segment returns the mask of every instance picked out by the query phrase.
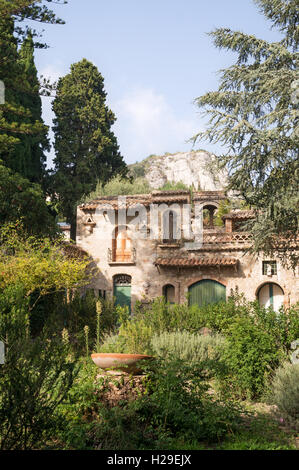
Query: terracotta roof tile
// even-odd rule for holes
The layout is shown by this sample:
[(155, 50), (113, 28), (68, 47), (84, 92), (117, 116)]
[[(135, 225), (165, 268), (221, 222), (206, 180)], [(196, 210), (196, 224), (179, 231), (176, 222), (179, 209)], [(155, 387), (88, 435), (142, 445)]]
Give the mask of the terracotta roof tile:
[(209, 200), (217, 200), (226, 199), (226, 196), (224, 191), (199, 191), (193, 193), (193, 199), (194, 201)]
[(255, 217), (254, 212), (253, 210), (241, 210), (237, 209), (239, 210), (233, 210), (229, 213), (224, 215), (222, 218), (223, 219), (240, 219), (238, 220), (244, 219), (242, 220), (250, 219)]

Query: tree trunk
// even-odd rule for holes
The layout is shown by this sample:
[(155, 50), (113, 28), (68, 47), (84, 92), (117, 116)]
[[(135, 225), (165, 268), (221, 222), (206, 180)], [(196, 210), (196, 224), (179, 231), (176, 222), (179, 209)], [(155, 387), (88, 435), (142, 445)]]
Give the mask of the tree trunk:
[(70, 235), (70, 239), (74, 242), (76, 242), (76, 223), (77, 221), (76, 214), (70, 218), (69, 222), (71, 226)]

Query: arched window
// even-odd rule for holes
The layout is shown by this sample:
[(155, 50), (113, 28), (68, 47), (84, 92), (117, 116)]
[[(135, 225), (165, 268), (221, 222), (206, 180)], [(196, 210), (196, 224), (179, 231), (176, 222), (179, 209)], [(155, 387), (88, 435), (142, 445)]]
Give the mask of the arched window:
[(272, 283), (266, 283), (259, 288), (257, 295), (258, 300), (261, 305), (267, 308), (271, 306), (274, 311), (278, 311), (283, 304), (284, 298), (284, 293), (282, 289), (278, 284)]
[(163, 242), (166, 243), (170, 243), (177, 240), (178, 236), (177, 217), (177, 215), (175, 211), (168, 210), (163, 213), (163, 226), (162, 224), (163, 232)]
[(218, 210), (217, 206), (211, 204), (203, 206), (203, 226), (206, 228), (213, 228), (215, 224), (215, 219), (217, 208)]
[(208, 279), (204, 279), (190, 286), (188, 290), (189, 292), (189, 305), (193, 305), (195, 304), (201, 306), (226, 301), (226, 287), (220, 283), (214, 280)]
[(117, 227), (115, 231), (115, 235), (112, 241), (112, 262), (130, 262), (132, 259), (132, 242), (129, 236), (127, 227)]
[(175, 288), (173, 285), (169, 284), (163, 286), (163, 295), (165, 298), (166, 302), (173, 304), (175, 303)]

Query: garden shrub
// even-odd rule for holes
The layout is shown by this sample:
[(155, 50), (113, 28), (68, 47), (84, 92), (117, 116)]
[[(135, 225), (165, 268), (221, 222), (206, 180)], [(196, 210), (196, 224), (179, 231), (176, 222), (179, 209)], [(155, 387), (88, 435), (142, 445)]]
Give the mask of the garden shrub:
[[(134, 449), (155, 449), (168, 448), (172, 441), (179, 439), (197, 442), (203, 440), (216, 441), (228, 433), (236, 430), (241, 423), (241, 414), (244, 410), (229, 400), (224, 404), (209, 395), (209, 388), (206, 375), (206, 364), (188, 364), (184, 361), (167, 357), (152, 362), (143, 366), (145, 374), (144, 381), (145, 389), (134, 401), (123, 401), (113, 408), (104, 406), (95, 396), (95, 381), (85, 377), (85, 372), (78, 377), (69, 395), (69, 405), (63, 405), (66, 426), (60, 437), (66, 448), (119, 450)], [(85, 404), (80, 407), (79, 403)]]
[(186, 331), (182, 332), (179, 331), (171, 333), (165, 332), (158, 335), (154, 335), (151, 342), (153, 353), (162, 356), (166, 353), (176, 358), (192, 363), (200, 362), (210, 360), (219, 360), (221, 357), (221, 351), (223, 350), (225, 342), (225, 338), (219, 334), (211, 335), (207, 335), (193, 334)]
[(255, 323), (254, 318), (249, 317), (241, 317), (228, 328), (226, 337), (227, 341), (223, 356), (223, 360), (227, 368), (225, 377), (222, 383), (227, 385), (233, 393), (242, 398), (260, 398), (271, 372), (279, 365), (284, 356), (284, 351), (278, 348), (276, 339), (271, 332), (264, 329)]
[(195, 364), (178, 359), (173, 359), (170, 355), (162, 359), (158, 359), (145, 366), (150, 372), (148, 386), (148, 392), (135, 403), (136, 408), (142, 420), (147, 420), (151, 425), (152, 430), (158, 440), (165, 437), (176, 438), (180, 436), (190, 440), (217, 440), (226, 434), (229, 430), (236, 429), (240, 422), (240, 408), (229, 400), (224, 405), (208, 393), (210, 387), (207, 381), (207, 363), (203, 362)]
[(72, 359), (69, 344), (60, 336), (51, 337), (48, 331), (41, 332), (39, 336), (32, 340), (30, 333), (29, 310), (28, 312), (29, 299), (24, 297), (24, 290), (22, 286), (13, 285), (0, 292), (0, 338), (5, 344), (5, 364), (0, 366), (0, 449), (33, 449), (46, 446), (47, 442), (61, 425), (61, 421), (56, 412), (59, 405), (64, 399), (72, 384), (76, 371), (75, 365)]
[(108, 352), (135, 354), (147, 354), (151, 353), (151, 339), (153, 335), (153, 331), (151, 327), (146, 325), (144, 320), (141, 319), (137, 320), (127, 321), (120, 326), (118, 334), (112, 334), (106, 336), (103, 343), (100, 347), (99, 352)]
[(277, 369), (273, 378), (272, 387), (272, 400), (275, 405), (277, 405), (278, 409), (289, 423), (289, 424), (294, 425), (299, 431), (299, 364), (292, 364), (286, 361), (282, 366)]
[(4, 450), (21, 449), (34, 449), (46, 446), (49, 439), (56, 433), (58, 428), (63, 424), (56, 412), (59, 405), (65, 398), (71, 386), (75, 373), (75, 366), (68, 356), (68, 349), (62, 342), (56, 339), (49, 340), (45, 337), (40, 337), (33, 341), (28, 337), (10, 342), (7, 351), (5, 364), (0, 367), (0, 449)]

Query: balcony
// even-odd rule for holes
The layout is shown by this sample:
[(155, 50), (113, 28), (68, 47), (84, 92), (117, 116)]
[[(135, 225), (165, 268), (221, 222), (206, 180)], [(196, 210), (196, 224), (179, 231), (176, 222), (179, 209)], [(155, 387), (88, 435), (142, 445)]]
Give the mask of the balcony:
[(119, 253), (117, 251), (113, 250), (110, 248), (108, 248), (108, 253), (107, 258), (109, 266), (110, 265), (135, 265), (136, 263), (136, 249), (134, 248), (127, 252), (123, 252)]

